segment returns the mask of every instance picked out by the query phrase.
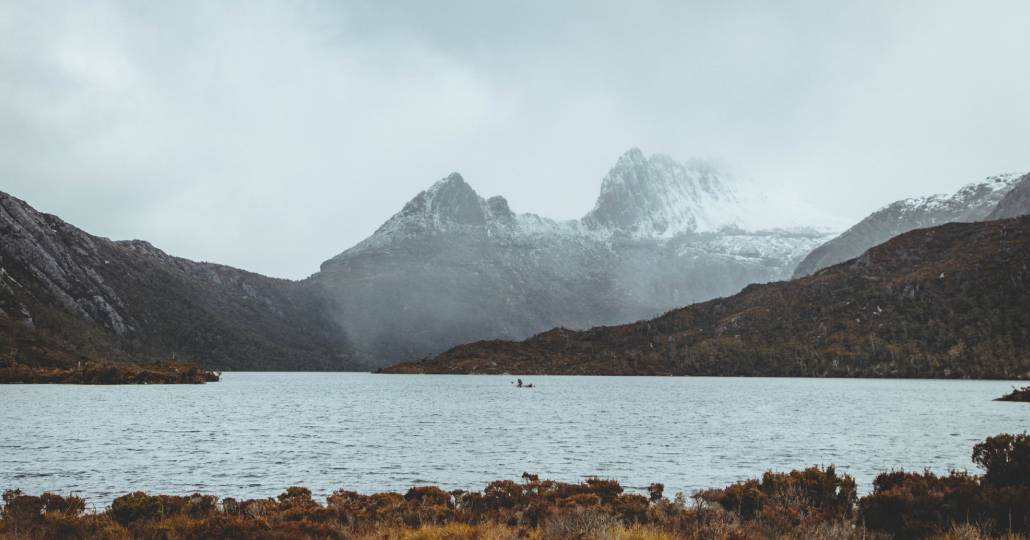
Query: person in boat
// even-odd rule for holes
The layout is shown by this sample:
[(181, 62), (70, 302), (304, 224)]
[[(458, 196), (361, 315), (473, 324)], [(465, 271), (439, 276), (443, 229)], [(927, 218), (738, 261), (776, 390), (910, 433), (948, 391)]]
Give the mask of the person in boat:
[(518, 388), (522, 388), (523, 386), (523, 382), (521, 378), (517, 379), (517, 386)]

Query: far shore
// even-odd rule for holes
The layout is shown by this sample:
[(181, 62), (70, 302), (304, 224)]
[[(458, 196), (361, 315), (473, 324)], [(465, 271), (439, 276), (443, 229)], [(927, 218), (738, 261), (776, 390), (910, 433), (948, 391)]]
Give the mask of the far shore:
[(207, 370), (186, 362), (166, 361), (147, 363), (97, 362), (89, 361), (80, 363), (73, 367), (36, 367), (15, 363), (0, 366), (0, 384), (72, 384), (95, 385), (157, 384), (201, 384), (220, 381), (220, 372)]

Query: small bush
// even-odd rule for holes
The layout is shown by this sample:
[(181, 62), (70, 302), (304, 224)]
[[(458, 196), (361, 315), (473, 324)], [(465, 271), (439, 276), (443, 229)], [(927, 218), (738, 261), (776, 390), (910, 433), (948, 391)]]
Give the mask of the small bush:
[(1017, 487), (1030, 488), (1030, 436), (1025, 433), (1016, 435), (1004, 434), (987, 438), (984, 442), (975, 444), (971, 460), (985, 471), (983, 478), (984, 484), (993, 487)]
[(116, 498), (113, 502), (111, 508), (111, 514), (115, 521), (124, 526), (141, 521), (156, 521), (162, 518), (164, 514), (164, 507), (160, 496), (150, 496), (143, 492), (135, 492)]

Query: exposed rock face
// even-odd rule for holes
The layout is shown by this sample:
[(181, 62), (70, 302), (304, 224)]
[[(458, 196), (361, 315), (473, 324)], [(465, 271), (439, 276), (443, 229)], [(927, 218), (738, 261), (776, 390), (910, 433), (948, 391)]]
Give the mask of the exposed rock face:
[(304, 284), (269, 278), (217, 264), (201, 263), (173, 257), (143, 241), (116, 242), (90, 235), (53, 216), (40, 213), (21, 200), (0, 192), (0, 360), (13, 359), (32, 365), (63, 365), (84, 357), (112, 360), (182, 359), (221, 369), (350, 369), (362, 367), (324, 313), (322, 301)]
[(739, 224), (735, 194), (725, 183), (719, 171), (710, 165), (698, 162), (682, 164), (660, 154), (647, 159), (639, 149), (632, 149), (621, 157), (603, 181), (600, 194), (594, 209), (584, 217), (583, 222), (590, 230), (620, 231), (636, 237), (667, 237), (682, 233), (715, 231), (724, 226)]
[(1016, 182), (1014, 186), (997, 205), (987, 218), (989, 220), (1012, 218), (1024, 215), (1030, 214), (1030, 173), (1023, 176)]
[(520, 339), (555, 325), (579, 328), (636, 320), (687, 304), (736, 292), (749, 283), (786, 279), (801, 257), (828, 236), (812, 230), (747, 231), (735, 225), (741, 212), (732, 189), (717, 169), (701, 164), (680, 164), (662, 155), (647, 158), (635, 148), (622, 157), (604, 180), (596, 207), (581, 220), (558, 222), (531, 214), (514, 214), (501, 196), (483, 200), (458, 174), (452, 174), (418, 195), (369, 238), (325, 263), (310, 281), (335, 303), (335, 317), (350, 342), (383, 363), (428, 355), (467, 341), (493, 338)]
[(1030, 215), (1018, 218), (978, 223), (955, 223), (909, 232), (871, 249), (858, 258), (793, 281), (749, 286), (738, 294), (678, 309), (652, 320), (579, 332), (557, 328), (523, 341), (484, 341), (458, 346), (428, 361), (400, 364), (385, 371), (399, 373), (499, 373), (528, 374), (677, 375), (1030, 378), (1030, 251)]
[(907, 199), (895, 202), (873, 213), (837, 237), (816, 248), (803, 259), (794, 272), (794, 278), (810, 275), (823, 268), (857, 257), (867, 250), (905, 232), (950, 222), (972, 222), (984, 220), (1014, 186), (1019, 177), (1016, 173), (989, 177), (983, 182), (966, 185), (953, 195), (937, 195)]

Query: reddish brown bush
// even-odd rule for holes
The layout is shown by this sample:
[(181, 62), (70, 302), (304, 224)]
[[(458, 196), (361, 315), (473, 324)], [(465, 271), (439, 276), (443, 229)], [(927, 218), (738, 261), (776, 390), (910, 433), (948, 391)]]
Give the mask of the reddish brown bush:
[(325, 505), (319, 504), (306, 487), (290, 487), (276, 498), (221, 501), (211, 495), (165, 496), (137, 492), (118, 497), (107, 511), (87, 515), (82, 499), (49, 494), (30, 496), (18, 491), (5, 491), (0, 516), (0, 538), (242, 538), (267, 539), (312, 538), (396, 539), (433, 538), (578, 538), (611, 537), (648, 539), (857, 538), (888, 534), (900, 538), (918, 538), (939, 534), (955, 535), (970, 530), (992, 533), (1027, 532), (1030, 491), (1025, 481), (1027, 436), (994, 436), (976, 447), (973, 459), (987, 471), (983, 478), (961, 473), (939, 476), (929, 473), (889, 472), (876, 477), (873, 492), (859, 501), (859, 519), (855, 519), (855, 481), (831, 467), (776, 473), (696, 494), (693, 507), (679, 493), (673, 501), (662, 496), (661, 485), (652, 485), (647, 496), (626, 492), (615, 480), (590, 479), (577, 484), (527, 478), (521, 483), (505, 480), (491, 483), (482, 491), (447, 491), (431, 486), (413, 487), (404, 493), (363, 494), (341, 490), (329, 496)]

